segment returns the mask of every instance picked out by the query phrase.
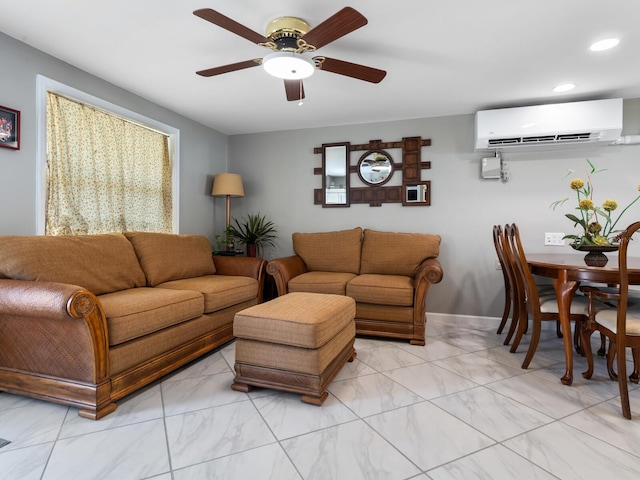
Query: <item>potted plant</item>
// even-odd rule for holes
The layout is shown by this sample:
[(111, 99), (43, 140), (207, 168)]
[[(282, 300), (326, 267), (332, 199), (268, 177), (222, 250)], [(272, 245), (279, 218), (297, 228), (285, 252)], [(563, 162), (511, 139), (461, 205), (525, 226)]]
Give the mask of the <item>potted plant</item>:
[(234, 225), (230, 225), (231, 236), (247, 246), (247, 256), (251, 257), (255, 257), (257, 252), (263, 250), (264, 246), (275, 246), (276, 235), (277, 231), (273, 222), (267, 220), (265, 215), (258, 214), (249, 214), (240, 221), (234, 218)]
[(216, 233), (215, 238), (216, 248), (215, 253), (233, 252), (235, 248), (233, 243), (233, 239), (231, 230), (231, 226), (225, 228), (223, 235), (217, 234)]

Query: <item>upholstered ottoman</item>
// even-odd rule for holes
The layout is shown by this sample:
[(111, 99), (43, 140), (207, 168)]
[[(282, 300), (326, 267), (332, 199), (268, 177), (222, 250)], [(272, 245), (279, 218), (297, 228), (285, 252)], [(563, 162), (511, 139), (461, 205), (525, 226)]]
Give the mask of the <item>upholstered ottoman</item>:
[(354, 349), (355, 327), (355, 302), (352, 298), (340, 295), (294, 292), (246, 309), (235, 314), (233, 332), (236, 337), (235, 379), (231, 389), (247, 392), (254, 386), (284, 390), (302, 394), (301, 401), (320, 406), (327, 397), (327, 387), (347, 361), (352, 361), (357, 356)]

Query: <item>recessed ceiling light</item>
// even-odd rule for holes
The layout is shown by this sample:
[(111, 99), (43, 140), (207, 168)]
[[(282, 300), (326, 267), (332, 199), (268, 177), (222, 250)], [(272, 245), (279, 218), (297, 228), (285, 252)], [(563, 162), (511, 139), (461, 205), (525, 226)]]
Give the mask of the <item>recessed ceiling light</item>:
[(557, 86), (553, 88), (553, 91), (557, 93), (564, 92), (571, 90), (576, 87), (576, 85), (572, 83), (565, 83), (567, 84), (562, 84)]
[(607, 39), (601, 40), (594, 43), (590, 46), (590, 51), (602, 51), (610, 49), (618, 45), (620, 40), (616, 38), (609, 38)]

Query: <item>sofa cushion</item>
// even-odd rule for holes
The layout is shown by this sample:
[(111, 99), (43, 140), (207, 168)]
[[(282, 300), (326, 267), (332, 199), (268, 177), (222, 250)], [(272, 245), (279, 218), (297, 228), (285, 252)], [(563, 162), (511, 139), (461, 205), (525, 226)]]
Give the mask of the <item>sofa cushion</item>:
[(361, 268), (360, 273), (367, 274), (376, 274), (399, 275), (414, 277), (419, 266), (424, 260), (438, 257), (441, 237), (437, 235), (414, 233), (381, 232), (368, 229), (365, 229), (363, 242)]
[(356, 274), (360, 273), (360, 262), (362, 239), (362, 229), (358, 227), (351, 230), (313, 233), (301, 233), (297, 232), (292, 234), (293, 247), (296, 254), (301, 257), (309, 271), (344, 272)]
[(393, 275), (362, 274), (350, 281), (347, 285), (346, 294), (359, 302), (383, 305), (412, 306), (414, 293), (413, 284), (413, 279), (407, 276)]
[(98, 298), (104, 310), (108, 326), (109, 342), (110, 346), (117, 345), (179, 323), (201, 316), (204, 309), (203, 295), (194, 291), (177, 291), (143, 287), (101, 295)]
[(164, 282), (193, 277), (215, 274), (215, 268), (212, 257), (212, 248), (207, 238), (200, 235), (182, 235), (145, 232), (126, 232), (126, 236), (132, 243), (147, 280), (147, 285), (152, 287)]
[(131, 243), (120, 233), (113, 234), (60, 236), (0, 236), (0, 276), (20, 280), (57, 282), (76, 285), (86, 289), (97, 295), (137, 287), (144, 287), (145, 278)]
[(355, 302), (350, 298), (340, 295), (323, 295), (308, 293), (290, 293), (265, 303), (248, 308), (236, 314), (234, 320), (234, 336), (246, 339), (313, 349), (317, 348), (327, 343), (349, 324), (353, 322), (355, 314)]
[(345, 295), (347, 283), (357, 276), (352, 273), (347, 273), (325, 272), (313, 271), (298, 275), (290, 280), (288, 284), (288, 292), (302, 292), (319, 293)]
[(172, 281), (159, 284), (157, 288), (162, 289), (185, 290), (195, 291), (204, 296), (204, 313), (211, 313), (246, 301), (255, 300), (258, 295), (258, 283), (256, 279), (242, 276), (210, 275), (205, 276)]

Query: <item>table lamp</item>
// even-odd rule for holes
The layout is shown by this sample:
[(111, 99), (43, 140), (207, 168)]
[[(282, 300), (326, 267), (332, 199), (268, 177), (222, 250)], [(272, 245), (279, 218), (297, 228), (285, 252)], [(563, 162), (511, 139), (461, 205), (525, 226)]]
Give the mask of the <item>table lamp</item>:
[(241, 175), (230, 173), (221, 173), (215, 175), (211, 195), (215, 197), (226, 197), (226, 227), (230, 227), (230, 197), (243, 197), (244, 193)]

